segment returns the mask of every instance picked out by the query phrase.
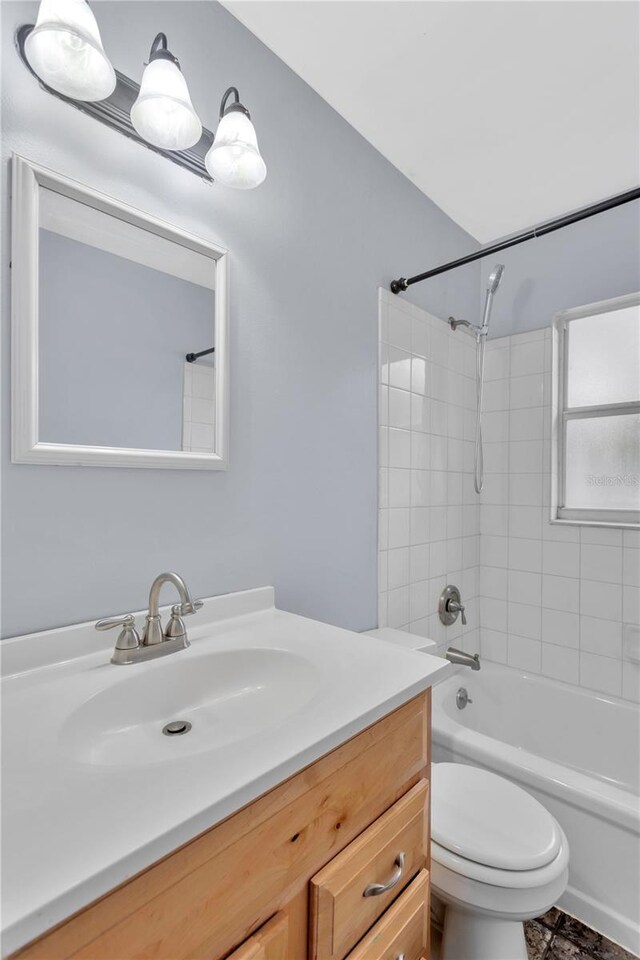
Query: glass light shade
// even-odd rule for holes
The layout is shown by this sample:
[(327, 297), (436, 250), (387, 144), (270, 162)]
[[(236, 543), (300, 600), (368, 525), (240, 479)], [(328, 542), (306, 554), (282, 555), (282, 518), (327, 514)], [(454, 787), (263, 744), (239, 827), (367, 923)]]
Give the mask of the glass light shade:
[(213, 143), (205, 158), (205, 165), (212, 178), (228, 186), (240, 189), (251, 189), (261, 184), (266, 176), (266, 165), (259, 152), (255, 130), (249, 117), (240, 110), (230, 110), (220, 120)]
[(104, 99), (112, 93), (116, 85), (115, 71), (105, 53), (96, 20), (85, 0), (42, 0), (35, 27), (25, 40), (25, 54), (32, 69), (48, 86), (73, 99), (87, 101), (96, 101)]
[(131, 109), (131, 121), (138, 134), (148, 142), (159, 148), (169, 150), (184, 150), (197, 143), (202, 133), (202, 125), (193, 107), (186, 82), (178, 66), (170, 60), (164, 59), (151, 60), (144, 71), (138, 97)]

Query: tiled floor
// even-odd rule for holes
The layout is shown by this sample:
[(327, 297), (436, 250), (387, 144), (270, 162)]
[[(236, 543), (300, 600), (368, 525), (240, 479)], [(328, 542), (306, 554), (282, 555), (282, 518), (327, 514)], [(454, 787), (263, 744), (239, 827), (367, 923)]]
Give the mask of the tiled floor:
[(525, 931), (529, 960), (639, 960), (634, 955), (590, 928), (556, 908), (553, 908), (542, 917), (525, 923)]

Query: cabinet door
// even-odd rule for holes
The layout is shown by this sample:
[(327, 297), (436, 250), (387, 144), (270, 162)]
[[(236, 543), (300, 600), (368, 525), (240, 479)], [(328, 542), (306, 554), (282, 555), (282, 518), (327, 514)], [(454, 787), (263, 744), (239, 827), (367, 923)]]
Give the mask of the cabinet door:
[(422, 780), (406, 794), (329, 863), (311, 880), (310, 950), (311, 960), (341, 960), (389, 906), (425, 864), (428, 846), (428, 781)]
[(270, 920), (231, 954), (228, 960), (289, 960), (288, 945), (288, 919), (285, 914), (279, 913)]
[(429, 960), (429, 874), (424, 869), (348, 956), (348, 960)]

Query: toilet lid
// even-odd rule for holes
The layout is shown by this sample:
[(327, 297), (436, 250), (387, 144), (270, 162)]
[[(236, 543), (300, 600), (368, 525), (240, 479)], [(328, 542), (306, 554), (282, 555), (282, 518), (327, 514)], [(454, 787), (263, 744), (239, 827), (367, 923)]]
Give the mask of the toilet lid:
[(561, 844), (561, 833), (554, 819), (544, 807), (524, 790), (507, 780), (483, 769), (456, 763), (438, 763), (432, 765), (432, 837), (436, 843), (463, 858), (491, 867), (509, 870), (532, 870), (549, 864), (558, 854)]

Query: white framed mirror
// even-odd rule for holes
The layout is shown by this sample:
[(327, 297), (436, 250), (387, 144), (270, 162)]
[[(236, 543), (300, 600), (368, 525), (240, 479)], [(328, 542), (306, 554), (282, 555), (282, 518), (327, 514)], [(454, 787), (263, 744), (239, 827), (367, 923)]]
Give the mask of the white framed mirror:
[(17, 463), (191, 469), (226, 469), (228, 462), (228, 255), (227, 250), (16, 155), (12, 158), (12, 460)]

